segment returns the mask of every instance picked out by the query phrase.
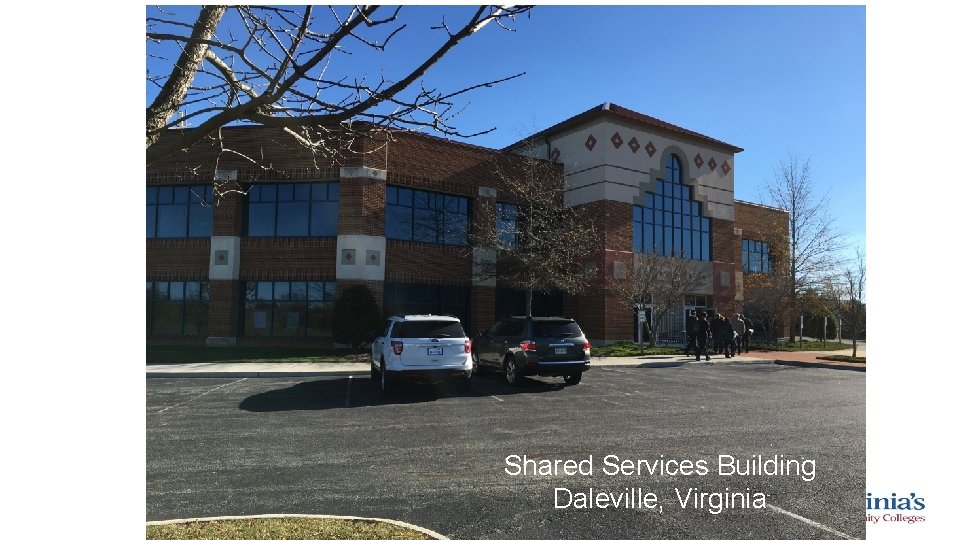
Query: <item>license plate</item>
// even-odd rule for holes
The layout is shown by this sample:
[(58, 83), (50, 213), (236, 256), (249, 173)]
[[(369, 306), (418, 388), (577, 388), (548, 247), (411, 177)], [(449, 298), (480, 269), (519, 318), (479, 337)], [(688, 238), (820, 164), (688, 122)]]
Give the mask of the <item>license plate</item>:
[(567, 354), (568, 348), (564, 347), (556, 347), (558, 348), (554, 348), (554, 353), (558, 355), (565, 354)]
[(443, 353), (443, 348), (441, 347), (429, 347), (427, 350), (427, 354), (430, 355), (442, 355)]

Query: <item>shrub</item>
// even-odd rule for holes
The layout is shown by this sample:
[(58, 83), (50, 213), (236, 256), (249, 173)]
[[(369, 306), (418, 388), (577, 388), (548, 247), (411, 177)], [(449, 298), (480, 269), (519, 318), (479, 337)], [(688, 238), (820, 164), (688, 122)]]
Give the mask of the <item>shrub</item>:
[(352, 348), (356, 349), (369, 340), (369, 335), (378, 330), (381, 324), (381, 316), (375, 299), (369, 288), (364, 285), (353, 285), (344, 290), (339, 296), (334, 304), (332, 326), (333, 339), (337, 342), (350, 344)]

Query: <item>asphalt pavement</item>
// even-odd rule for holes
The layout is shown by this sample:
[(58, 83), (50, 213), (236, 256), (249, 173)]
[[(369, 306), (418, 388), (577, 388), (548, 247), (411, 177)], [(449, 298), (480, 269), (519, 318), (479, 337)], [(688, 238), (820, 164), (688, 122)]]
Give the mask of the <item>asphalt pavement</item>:
[[(337, 367), (340, 371), (305, 377), (305, 366), (285, 376), (275, 364), (265, 377), (240, 374), (215, 378), (152, 378), (147, 381), (147, 520), (282, 513), (357, 515), (400, 520), (430, 528), (453, 539), (564, 538), (737, 539), (864, 538), (863, 503), (865, 472), (865, 376), (858, 370), (805, 369), (747, 355), (706, 363), (686, 358), (598, 359), (579, 385), (567, 386), (552, 378), (532, 378), (516, 389), (494, 374), (479, 376), (465, 393), (445, 385), (407, 385), (394, 395), (383, 396), (369, 380), (367, 365)], [(752, 460), (786, 459), (815, 463), (815, 474), (719, 474), (720, 456), (734, 456), (748, 469)], [(571, 494), (654, 494), (658, 502), (651, 508), (562, 508), (566, 490)], [(592, 463), (592, 474), (507, 474), (510, 456)], [(606, 461), (639, 464), (703, 460), (704, 475), (666, 471), (654, 474), (604, 473)], [(733, 494), (764, 495), (763, 509), (731, 504), (715, 511), (711, 504)], [(203, 373), (203, 366), (179, 367), (179, 373)]]

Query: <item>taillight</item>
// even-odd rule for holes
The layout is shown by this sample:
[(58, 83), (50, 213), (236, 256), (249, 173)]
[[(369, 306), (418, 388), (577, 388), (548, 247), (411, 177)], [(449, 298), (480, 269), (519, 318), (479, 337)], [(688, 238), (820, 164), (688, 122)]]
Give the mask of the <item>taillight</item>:
[(469, 339), (465, 341), (464, 348), (464, 352), (466, 353), (470, 353), (472, 349), (472, 340)]
[(393, 350), (394, 354), (398, 355), (402, 353), (403, 349), (403, 341), (393, 340), (391, 342), (391, 346)]
[(584, 348), (583, 346), (585, 352), (589, 352), (591, 347), (589, 342), (587, 341), (585, 341), (584, 346)]
[(536, 351), (536, 345), (535, 341), (528, 340), (520, 341), (520, 348), (525, 351)]

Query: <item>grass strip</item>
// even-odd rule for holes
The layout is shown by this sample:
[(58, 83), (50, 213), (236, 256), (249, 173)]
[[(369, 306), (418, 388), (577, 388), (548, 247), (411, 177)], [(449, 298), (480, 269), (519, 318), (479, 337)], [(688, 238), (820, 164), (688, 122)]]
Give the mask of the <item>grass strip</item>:
[(431, 540), (428, 535), (389, 523), (380, 522), (323, 518), (291, 517), (287, 518), (258, 518), (205, 521), (147, 526), (147, 540), (254, 540), (297, 539), (335, 540), (374, 540), (385, 539), (408, 540)]

